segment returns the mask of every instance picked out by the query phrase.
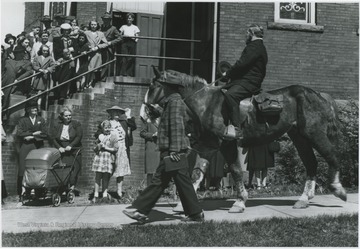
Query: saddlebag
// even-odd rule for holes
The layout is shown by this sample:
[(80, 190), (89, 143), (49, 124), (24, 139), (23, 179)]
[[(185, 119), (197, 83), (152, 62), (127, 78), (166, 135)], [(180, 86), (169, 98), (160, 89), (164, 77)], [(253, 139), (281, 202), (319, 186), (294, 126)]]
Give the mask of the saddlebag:
[(279, 115), (282, 111), (283, 107), (283, 95), (275, 95), (264, 92), (254, 96), (253, 98), (256, 104), (258, 110), (259, 110), (262, 115), (267, 116)]

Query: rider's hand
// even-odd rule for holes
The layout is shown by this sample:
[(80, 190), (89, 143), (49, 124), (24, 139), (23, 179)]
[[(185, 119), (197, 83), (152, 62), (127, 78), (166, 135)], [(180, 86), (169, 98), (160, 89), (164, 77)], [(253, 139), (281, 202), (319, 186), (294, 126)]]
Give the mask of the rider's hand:
[(180, 160), (180, 155), (176, 152), (170, 152), (170, 157), (172, 161), (174, 161), (179, 162)]
[(69, 151), (73, 148), (71, 146), (66, 146), (65, 151)]
[(62, 147), (59, 148), (60, 153), (64, 153), (65, 151), (66, 150)]

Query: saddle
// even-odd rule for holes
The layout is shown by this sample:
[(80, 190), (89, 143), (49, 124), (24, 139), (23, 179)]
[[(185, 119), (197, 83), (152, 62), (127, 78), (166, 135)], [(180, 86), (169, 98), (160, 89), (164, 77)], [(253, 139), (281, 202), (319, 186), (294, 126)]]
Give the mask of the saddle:
[(239, 106), (240, 112), (240, 118), (241, 124), (247, 120), (249, 120), (249, 114), (255, 111), (260, 115), (266, 118), (267, 117), (278, 116), (282, 112), (283, 108), (283, 95), (276, 95), (265, 92), (264, 92), (254, 95), (250, 98), (247, 98), (241, 101)]

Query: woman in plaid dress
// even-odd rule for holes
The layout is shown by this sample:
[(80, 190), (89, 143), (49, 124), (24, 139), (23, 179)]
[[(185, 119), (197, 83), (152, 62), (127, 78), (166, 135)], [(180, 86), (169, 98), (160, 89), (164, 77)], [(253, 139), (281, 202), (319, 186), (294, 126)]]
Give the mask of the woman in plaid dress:
[(111, 132), (112, 127), (110, 121), (106, 120), (100, 124), (104, 133), (100, 134), (97, 140), (97, 144), (94, 150), (96, 154), (93, 161), (92, 167), (92, 171), (96, 172), (95, 181), (95, 189), (93, 202), (96, 203), (99, 196), (99, 190), (102, 179), (103, 197), (110, 199), (110, 195), (108, 193), (108, 188), (110, 176), (112, 174), (115, 161), (115, 155), (118, 150), (118, 138), (116, 133)]

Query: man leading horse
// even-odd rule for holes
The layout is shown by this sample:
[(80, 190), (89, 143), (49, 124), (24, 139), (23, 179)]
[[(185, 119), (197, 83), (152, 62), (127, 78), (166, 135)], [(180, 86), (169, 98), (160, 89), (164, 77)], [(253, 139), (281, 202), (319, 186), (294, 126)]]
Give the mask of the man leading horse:
[(250, 25), (246, 34), (246, 46), (242, 53), (240, 58), (236, 62), (229, 70), (223, 73), (223, 75), (226, 80), (231, 80), (223, 88), (226, 103), (229, 110), (229, 119), (232, 125), (228, 125), (225, 130), (224, 139), (235, 139), (241, 137), (239, 105), (240, 101), (251, 96), (259, 93), (261, 89), (261, 85), (266, 74), (266, 67), (268, 60), (267, 52), (263, 42), (263, 35), (264, 37), (263, 27), (256, 25)]

